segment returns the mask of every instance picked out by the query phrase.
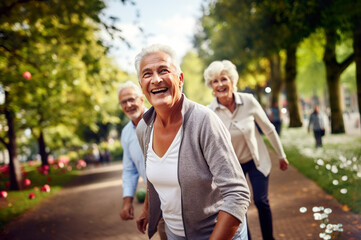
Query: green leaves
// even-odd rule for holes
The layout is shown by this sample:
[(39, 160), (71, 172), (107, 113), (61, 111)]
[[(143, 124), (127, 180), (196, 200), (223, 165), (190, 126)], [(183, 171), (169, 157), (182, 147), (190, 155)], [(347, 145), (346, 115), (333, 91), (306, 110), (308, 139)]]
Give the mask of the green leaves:
[[(105, 54), (107, 49), (103, 44), (97, 33), (101, 27), (101, 22), (99, 16), (105, 7), (104, 1), (100, 0), (61, 1), (55, 0), (42, 1), (38, 0), (3, 0), (0, 5), (0, 73), (1, 85), (8, 95), (6, 106), (17, 115), (16, 129), (48, 129), (50, 134), (52, 128), (57, 129), (59, 125), (63, 128), (68, 127), (70, 131), (62, 131), (74, 134), (75, 130), (80, 124), (92, 126), (101, 118), (111, 122), (115, 121), (112, 116), (117, 109), (116, 96), (117, 83), (126, 77)], [(32, 79), (26, 80), (22, 77), (23, 71), (29, 71), (32, 75)], [(50, 141), (48, 134), (45, 138)], [(112, 31), (120, 31), (118, 28)]]
[[(235, 63), (239, 72), (241, 78), (250, 79), (248, 74), (254, 74), (255, 64), (261, 67), (260, 60), (266, 58), (270, 58), (273, 54), (277, 53), (291, 45), (297, 44), (315, 30), (318, 23), (320, 23), (320, 19), (316, 18), (322, 5), (313, 1), (295, 1), (283, 0), (271, 1), (267, 0), (257, 1), (223, 1), (219, 0), (209, 5), (209, 10), (204, 12), (200, 20), (201, 28), (195, 38), (195, 43), (199, 51), (201, 56), (206, 58), (208, 62), (221, 59), (228, 59)], [(268, 71), (263, 68), (263, 72)]]
[[(195, 52), (190, 51), (183, 57), (181, 67), (183, 71), (184, 75), (184, 92), (188, 98), (201, 104), (206, 105), (210, 104), (213, 99), (211, 92), (211, 90), (206, 87), (204, 81), (203, 77), (204, 65), (202, 61)], [(205, 89), (204, 91), (200, 91), (200, 89)]]

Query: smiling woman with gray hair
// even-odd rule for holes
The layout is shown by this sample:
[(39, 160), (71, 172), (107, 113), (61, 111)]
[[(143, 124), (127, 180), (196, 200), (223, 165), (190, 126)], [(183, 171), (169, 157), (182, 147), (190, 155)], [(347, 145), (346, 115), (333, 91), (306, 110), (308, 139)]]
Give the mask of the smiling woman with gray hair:
[(144, 234), (149, 221), (148, 234), (150, 239), (155, 232), (157, 223), (162, 216), (165, 222), (165, 229), (169, 240), (182, 240), (186, 239), (209, 240), (221, 239), (226, 240), (247, 240), (245, 216), (249, 202), (249, 188), (232, 146), (229, 133), (220, 120), (211, 110), (186, 98), (181, 90), (183, 85), (183, 74), (172, 51), (168, 46), (154, 45), (144, 49), (136, 58), (136, 67), (141, 87), (144, 94), (153, 107), (145, 113), (137, 128), (137, 135), (145, 158), (148, 193), (144, 208), (143, 213), (137, 220), (138, 229)]
[(271, 168), (271, 160), (266, 146), (259, 132), (256, 127), (256, 123), (258, 124), (271, 143), (278, 156), (281, 170), (286, 170), (288, 166), (288, 162), (281, 143), (275, 128), (268, 118), (263, 109), (256, 99), (251, 94), (243, 93), (237, 93), (238, 74), (235, 65), (231, 62), (227, 60), (212, 62), (204, 72), (204, 76), (206, 85), (213, 90), (213, 94), (216, 98), (209, 106), (218, 116), (223, 122), (228, 129), (231, 135), (231, 140), (239, 162), (245, 174), (249, 176), (253, 191), (254, 202), (258, 210), (263, 239), (273, 239), (272, 217), (268, 199), (268, 181)]

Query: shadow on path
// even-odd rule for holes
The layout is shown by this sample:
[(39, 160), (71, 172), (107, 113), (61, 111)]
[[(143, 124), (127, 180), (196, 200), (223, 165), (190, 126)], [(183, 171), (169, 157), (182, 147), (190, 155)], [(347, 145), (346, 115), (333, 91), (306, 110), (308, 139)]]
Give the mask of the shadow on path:
[[(137, 231), (135, 220), (131, 221), (122, 221), (119, 216), (122, 200), (121, 175), (122, 167), (121, 163), (114, 163), (107, 165), (102, 165), (98, 167), (91, 167), (83, 171), (81, 175), (75, 179), (57, 194), (47, 199), (35, 207), (5, 226), (4, 233), (0, 233), (0, 239), (13, 240), (63, 240), (67, 239), (72, 240), (93, 239), (100, 240), (123, 239), (136, 240), (147, 239), (146, 236)], [(140, 213), (141, 204), (135, 201), (136, 214)], [(139, 185), (144, 187), (144, 182)]]
[[(98, 167), (91, 167), (83, 171), (81, 175), (69, 184), (57, 194), (51, 197), (5, 226), (4, 232), (0, 234), (0, 239), (13, 240), (94, 240), (143, 240), (148, 238), (137, 231), (135, 220), (129, 221), (122, 221), (119, 216), (122, 200), (121, 176), (122, 164), (114, 162), (109, 165), (102, 165)], [(342, 223), (344, 231), (339, 239), (350, 240), (361, 240), (361, 215), (342, 211), (342, 206), (310, 180), (306, 179), (292, 167), (284, 172), (278, 169), (278, 160), (273, 160), (273, 167), (270, 178), (270, 201), (274, 222), (274, 237), (279, 240), (310, 240), (319, 239), (320, 227), (320, 222), (313, 220), (312, 206), (322, 206), (333, 209), (329, 219), (332, 224)], [(261, 235), (258, 220), (258, 214), (253, 202), (248, 211), (249, 225), (253, 240), (261, 239)], [(142, 205), (135, 200), (135, 216), (137, 217), (141, 211)], [(303, 214), (299, 212), (300, 207), (307, 207), (308, 211)], [(151, 240), (159, 240), (158, 234)], [(140, 183), (138, 187), (144, 187), (145, 183)], [(271, 157), (276, 158), (272, 152)]]

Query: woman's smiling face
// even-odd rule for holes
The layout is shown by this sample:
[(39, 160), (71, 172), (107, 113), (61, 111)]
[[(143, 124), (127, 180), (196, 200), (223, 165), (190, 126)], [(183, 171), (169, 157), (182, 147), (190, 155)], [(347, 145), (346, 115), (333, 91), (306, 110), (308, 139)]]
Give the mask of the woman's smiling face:
[(183, 73), (177, 74), (176, 68), (172, 62), (171, 57), (167, 53), (161, 52), (155, 52), (147, 55), (143, 58), (140, 64), (140, 82), (142, 90), (144, 94), (150, 103), (155, 107), (160, 107), (164, 106), (171, 107), (181, 98), (181, 90), (183, 82)]
[(211, 82), (211, 86), (216, 97), (217, 98), (232, 98), (233, 96), (233, 83), (231, 79), (229, 78), (228, 74), (224, 71), (222, 71), (220, 75), (214, 78)]

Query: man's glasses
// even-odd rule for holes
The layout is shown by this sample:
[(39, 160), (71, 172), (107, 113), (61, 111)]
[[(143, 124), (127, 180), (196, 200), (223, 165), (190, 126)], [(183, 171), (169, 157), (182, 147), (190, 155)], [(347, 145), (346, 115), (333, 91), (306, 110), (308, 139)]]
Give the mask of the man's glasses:
[(121, 101), (120, 100), (120, 105), (124, 106), (125, 105), (128, 103), (133, 104), (138, 97), (134, 97), (136, 98), (129, 98), (125, 100)]

